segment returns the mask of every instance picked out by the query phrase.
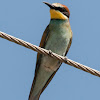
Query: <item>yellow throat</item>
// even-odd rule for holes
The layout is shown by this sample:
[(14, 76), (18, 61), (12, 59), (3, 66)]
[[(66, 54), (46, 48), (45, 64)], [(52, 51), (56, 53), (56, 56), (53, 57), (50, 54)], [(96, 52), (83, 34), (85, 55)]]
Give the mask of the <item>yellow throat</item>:
[(53, 10), (55, 9), (50, 9), (51, 20), (52, 19), (60, 19), (64, 20), (68, 18), (59, 11)]

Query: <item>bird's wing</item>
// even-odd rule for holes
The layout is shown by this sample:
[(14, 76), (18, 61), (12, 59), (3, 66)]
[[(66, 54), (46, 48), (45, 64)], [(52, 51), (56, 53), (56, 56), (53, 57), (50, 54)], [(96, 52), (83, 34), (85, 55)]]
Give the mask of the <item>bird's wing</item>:
[(66, 56), (70, 48), (72, 41), (72, 37), (71, 37), (69, 42), (68, 47), (66, 51), (65, 56)]
[[(44, 48), (49, 36), (49, 25), (48, 25), (45, 30), (42, 37), (39, 47)], [(39, 52), (37, 55), (37, 63), (40, 55), (40, 54)]]
[[(36, 66), (34, 79), (32, 84), (29, 96), (30, 99), (31, 93), (32, 95), (34, 85), (36, 81), (37, 73), (39, 67), (40, 61), (42, 55), (39, 53), (37, 53), (37, 57)], [(39, 47), (40, 47), (44, 48), (49, 36), (49, 25), (48, 25), (43, 34)]]

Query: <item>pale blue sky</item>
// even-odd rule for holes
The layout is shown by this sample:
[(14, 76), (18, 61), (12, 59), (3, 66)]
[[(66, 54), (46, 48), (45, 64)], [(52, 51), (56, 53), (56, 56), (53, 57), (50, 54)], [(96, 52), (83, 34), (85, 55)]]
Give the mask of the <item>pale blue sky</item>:
[[(47, 0), (45, 1), (51, 3), (58, 2), (67, 5), (70, 10), (71, 15), (70, 18), (70, 23), (73, 33), (73, 38), (72, 45), (67, 56), (71, 59), (88, 66), (98, 70), (100, 70), (100, 0)], [(36, 59), (36, 55), (37, 53), (24, 47), (8, 41), (4, 39), (0, 38), (0, 100), (28, 100), (28, 97), (33, 79), (34, 75)], [(0, 0), (0, 31), (2, 31), (6, 33), (14, 36), (29, 42), (36, 45), (39, 45), (40, 40), (44, 30), (49, 23), (50, 19), (49, 9), (46, 5), (42, 3), (44, 1), (40, 0)], [(68, 65), (62, 64), (62, 65), (57, 73), (49, 85), (42, 94), (40, 98), (40, 100), (100, 100), (100, 78), (97, 77), (87, 73)]]

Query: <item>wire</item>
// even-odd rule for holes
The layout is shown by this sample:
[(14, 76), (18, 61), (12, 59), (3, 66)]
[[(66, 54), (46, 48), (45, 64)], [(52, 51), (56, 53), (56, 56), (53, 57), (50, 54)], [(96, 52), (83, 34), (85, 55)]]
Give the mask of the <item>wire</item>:
[(37, 46), (30, 43), (17, 38), (13, 36), (7, 34), (3, 32), (0, 32), (0, 37), (8, 40), (12, 42), (16, 43), (25, 47), (33, 50), (39, 53), (50, 56), (51, 57), (57, 59), (61, 62), (63, 62), (67, 64), (75, 67), (84, 71), (92, 74), (96, 76), (100, 77), (100, 71), (98, 71), (89, 67), (86, 66), (74, 61), (69, 59), (66, 57), (64, 57), (52, 52), (51, 50), (47, 50), (43, 48)]

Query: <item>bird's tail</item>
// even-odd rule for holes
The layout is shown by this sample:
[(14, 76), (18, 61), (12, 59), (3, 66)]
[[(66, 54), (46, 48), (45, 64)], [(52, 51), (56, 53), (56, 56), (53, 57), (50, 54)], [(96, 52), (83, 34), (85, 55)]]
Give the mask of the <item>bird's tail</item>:
[(36, 95), (34, 97), (33, 95), (29, 96), (29, 99), (27, 100), (39, 100), (39, 99), (41, 92)]

